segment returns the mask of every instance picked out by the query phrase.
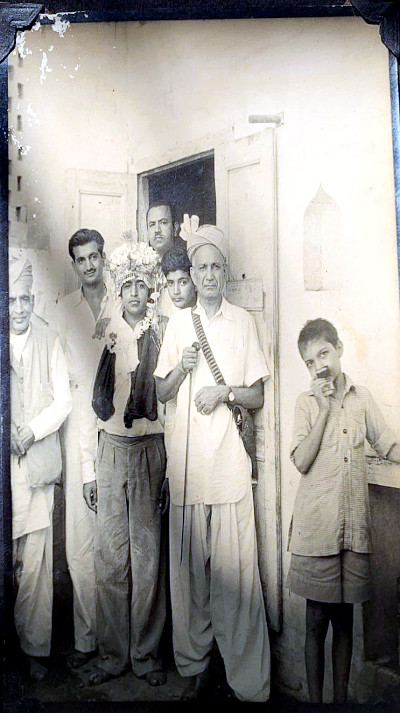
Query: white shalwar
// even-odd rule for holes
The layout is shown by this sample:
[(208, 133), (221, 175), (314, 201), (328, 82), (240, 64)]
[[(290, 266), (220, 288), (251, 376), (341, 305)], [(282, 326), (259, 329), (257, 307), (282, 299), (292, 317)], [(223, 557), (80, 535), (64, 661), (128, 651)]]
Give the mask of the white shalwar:
[[(251, 464), (227, 404), (220, 404), (211, 415), (199, 414), (194, 403), (195, 394), (204, 386), (214, 386), (215, 382), (203, 354), (199, 352), (193, 378), (182, 565), (180, 559), (189, 385), (188, 376), (177, 393), (174, 423), (169, 423), (167, 474), (170, 481), (171, 504), (170, 513), (170, 568), (174, 655), (178, 670), (182, 676), (198, 675), (208, 667), (213, 636), (217, 642), (224, 661), (228, 683), (239, 700), (262, 702), (268, 700), (270, 688), (270, 656), (268, 632), (259, 572), (251, 481)], [(267, 379), (268, 371), (259, 343), (253, 318), (244, 310), (229, 303), (224, 298), (217, 313), (210, 321), (200, 303), (196, 308), (214, 356), (227, 384), (233, 387), (252, 386), (258, 379)], [(167, 326), (155, 375), (165, 379), (182, 358), (183, 349), (197, 340), (189, 307), (173, 315)]]
[(66, 353), (73, 404), (72, 411), (63, 427), (64, 461), (64, 483), (66, 518), (65, 530), (66, 534), (66, 556), (73, 587), (73, 604), (75, 649), (85, 653), (92, 651), (96, 648), (96, 610), (94, 552), (94, 533), (95, 513), (88, 508), (83, 496), (83, 483), (88, 482), (82, 471), (82, 456), (80, 448), (80, 436), (82, 429), (82, 419), (87, 408), (86, 399), (91, 399), (90, 386), (92, 385), (103, 346), (102, 339), (92, 339), (98, 321), (111, 315), (107, 313), (112, 310), (109, 292), (105, 295), (97, 322), (87, 301), (84, 297), (82, 289), (78, 290), (64, 297), (60, 304), (57, 322), (57, 328)]
[[(52, 576), (53, 544), (52, 516), (54, 500), (54, 485), (31, 488), (29, 484), (29, 475), (26, 457), (18, 457), (11, 453), (12, 524), (14, 577), (17, 587), (17, 593), (14, 609), (15, 624), (22, 650), (30, 656), (49, 656), (51, 643), (53, 587)], [(55, 340), (50, 366), (53, 389), (53, 402), (27, 424), (32, 430), (37, 442), (58, 429), (70, 411), (72, 406), (66, 362), (59, 340)], [(30, 327), (24, 335), (10, 335), (10, 345), (13, 356), (18, 362), (24, 362), (24, 348), (30, 333)]]

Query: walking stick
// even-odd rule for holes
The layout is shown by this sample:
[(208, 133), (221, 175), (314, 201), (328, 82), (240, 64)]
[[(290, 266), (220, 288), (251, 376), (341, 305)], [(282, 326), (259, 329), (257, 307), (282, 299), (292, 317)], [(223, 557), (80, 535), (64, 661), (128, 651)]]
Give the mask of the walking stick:
[[(193, 374), (193, 370), (190, 370), (189, 375), (189, 390), (188, 409), (187, 422), (186, 439), (185, 462), (184, 479), (183, 502), (182, 520), (181, 541), (180, 564), (182, 566), (183, 552), (184, 528), (185, 520), (186, 491), (187, 483), (188, 458), (189, 452), (190, 428), (191, 401), (192, 395)], [(194, 342), (191, 346), (197, 350), (195, 351), (200, 351), (200, 345), (198, 342)]]

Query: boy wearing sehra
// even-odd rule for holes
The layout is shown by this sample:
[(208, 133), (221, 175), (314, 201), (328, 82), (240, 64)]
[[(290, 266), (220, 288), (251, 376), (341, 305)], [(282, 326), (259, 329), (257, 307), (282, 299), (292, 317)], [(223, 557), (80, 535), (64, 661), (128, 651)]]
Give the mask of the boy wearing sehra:
[(291, 459), (302, 476), (295, 502), (288, 547), (292, 554), (287, 584), (290, 590), (306, 599), (306, 627), (305, 660), (310, 702), (322, 702), (324, 671), (324, 644), (330, 621), (333, 629), (332, 656), (334, 704), (346, 701), (352, 654), (353, 622), (353, 606), (370, 598), (370, 571), (371, 533), (364, 443), (366, 438), (379, 455), (395, 462), (400, 462), (400, 446), (366, 387), (355, 385), (341, 369), (343, 346), (333, 325), (324, 319), (316, 319), (306, 323), (299, 335), (298, 348), (312, 378), (310, 391), (300, 394), (296, 403)]

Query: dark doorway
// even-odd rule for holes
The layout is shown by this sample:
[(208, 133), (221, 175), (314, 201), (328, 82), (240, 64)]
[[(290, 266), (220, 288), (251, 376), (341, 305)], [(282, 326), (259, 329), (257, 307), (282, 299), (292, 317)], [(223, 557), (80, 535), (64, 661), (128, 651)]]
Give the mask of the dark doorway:
[(164, 198), (175, 205), (176, 219), (181, 224), (184, 213), (199, 215), (200, 224), (208, 223), (215, 224), (216, 220), (216, 202), (215, 189), (214, 156), (209, 156), (186, 161), (171, 168), (159, 169), (152, 173), (147, 174), (149, 204)]

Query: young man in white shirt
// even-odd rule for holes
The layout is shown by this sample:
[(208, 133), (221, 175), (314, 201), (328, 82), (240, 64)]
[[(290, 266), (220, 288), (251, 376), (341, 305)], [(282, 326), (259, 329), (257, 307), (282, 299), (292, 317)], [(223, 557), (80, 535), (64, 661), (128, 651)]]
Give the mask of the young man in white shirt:
[(86, 663), (95, 653), (97, 646), (95, 607), (94, 533), (94, 513), (87, 508), (83, 495), (83, 486), (86, 481), (82, 465), (82, 456), (79, 444), (83, 415), (87, 406), (83, 403), (88, 396), (88, 388), (92, 383), (102, 348), (100, 340), (93, 337), (103, 321), (109, 318), (112, 307), (110, 292), (106, 287), (103, 274), (104, 262), (104, 239), (98, 231), (84, 228), (75, 232), (70, 239), (68, 247), (73, 269), (80, 282), (80, 287), (61, 300), (56, 313), (57, 327), (67, 359), (73, 403), (72, 411), (63, 427), (64, 446), (64, 474), (66, 557), (73, 587), (74, 651), (67, 661), (72, 668), (78, 668)]

